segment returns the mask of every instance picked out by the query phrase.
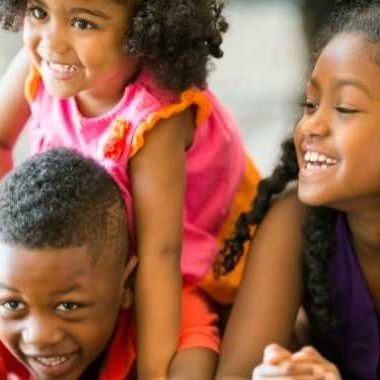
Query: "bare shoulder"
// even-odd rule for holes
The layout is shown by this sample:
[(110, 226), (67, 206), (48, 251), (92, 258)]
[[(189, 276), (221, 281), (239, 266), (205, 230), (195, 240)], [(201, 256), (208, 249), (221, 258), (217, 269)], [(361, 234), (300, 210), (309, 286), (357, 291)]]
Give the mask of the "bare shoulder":
[(272, 202), (271, 206), (259, 227), (253, 239), (253, 247), (263, 244), (263, 240), (266, 241), (265, 246), (281, 247), (283, 248), (274, 250), (279, 254), (294, 254), (298, 255), (302, 253), (303, 241), (302, 230), (307, 211), (307, 207), (299, 201), (297, 194), (297, 188), (295, 187), (284, 192)]

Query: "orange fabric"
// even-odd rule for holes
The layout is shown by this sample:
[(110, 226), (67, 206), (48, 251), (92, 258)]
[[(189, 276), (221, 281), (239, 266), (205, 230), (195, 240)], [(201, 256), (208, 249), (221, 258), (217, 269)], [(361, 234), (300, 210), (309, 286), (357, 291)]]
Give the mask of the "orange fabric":
[(126, 138), (128, 131), (130, 128), (130, 122), (127, 121), (120, 117), (117, 117), (112, 123), (110, 127), (110, 132), (107, 140), (103, 148), (104, 157), (115, 160), (119, 159), (123, 153), (125, 148), (126, 142)]
[(132, 142), (132, 147), (129, 156), (129, 158), (133, 157), (143, 146), (145, 141), (145, 133), (152, 129), (160, 120), (167, 119), (183, 111), (192, 105), (197, 105), (196, 126), (200, 125), (203, 122), (209, 117), (211, 110), (211, 106), (207, 97), (199, 90), (191, 89), (186, 91), (181, 94), (179, 103), (172, 104), (158, 111), (153, 113), (144, 121), (138, 127)]
[[(190, 348), (206, 348), (219, 353), (220, 340), (217, 325), (217, 314), (213, 311), (209, 301), (201, 290), (192, 286), (184, 287), (182, 298), (182, 318), (179, 342), (178, 347), (178, 351), (184, 350)], [(120, 311), (118, 323), (113, 339), (111, 343), (105, 367), (99, 376), (99, 380), (132, 380), (130, 374), (135, 360), (136, 352), (136, 332), (131, 309)], [(0, 380), (6, 379), (6, 375), (15, 374), (15, 380), (28, 380), (30, 376), (26, 370), (0, 342)]]
[(33, 66), (32, 66), (29, 74), (26, 80), (24, 90), (24, 94), (28, 102), (31, 103), (35, 98), (37, 94), (38, 88), (41, 80), (41, 76), (37, 69)]
[[(226, 239), (234, 235), (235, 231), (235, 224), (238, 218), (241, 213), (250, 210), (252, 202), (256, 195), (257, 189), (257, 185), (260, 179), (260, 175), (249, 158), (246, 159), (247, 165), (246, 173), (242, 181), (237, 190), (235, 198), (232, 203), (229, 214), (226, 221), (219, 232), (217, 238), (220, 244), (220, 248), (222, 248)], [(212, 267), (200, 284), (200, 287), (215, 300), (222, 304), (227, 304), (232, 303), (237, 289), (240, 283), (242, 276), (250, 244), (246, 243), (243, 255), (233, 270), (226, 274), (216, 277)], [(219, 255), (215, 264), (217, 267)], [(254, 227), (251, 232), (254, 233)]]

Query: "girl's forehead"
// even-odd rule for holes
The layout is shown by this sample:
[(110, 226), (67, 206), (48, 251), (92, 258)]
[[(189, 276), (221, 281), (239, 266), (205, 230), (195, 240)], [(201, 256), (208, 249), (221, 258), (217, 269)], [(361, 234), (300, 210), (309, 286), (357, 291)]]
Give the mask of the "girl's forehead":
[(335, 72), (338, 76), (350, 75), (359, 76), (363, 78), (367, 78), (373, 74), (377, 78), (380, 74), (380, 68), (375, 61), (373, 54), (375, 46), (366, 41), (362, 36), (356, 33), (349, 34), (345, 33), (336, 36), (327, 44), (321, 52), (315, 64), (312, 75), (317, 71)]

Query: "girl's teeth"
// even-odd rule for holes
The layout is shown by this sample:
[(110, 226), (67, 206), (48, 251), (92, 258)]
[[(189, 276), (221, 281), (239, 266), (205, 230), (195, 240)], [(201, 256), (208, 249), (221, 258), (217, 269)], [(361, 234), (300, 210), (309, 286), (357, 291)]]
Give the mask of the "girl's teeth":
[(68, 356), (61, 356), (59, 357), (46, 358), (40, 357), (36, 357), (35, 360), (42, 364), (46, 366), (53, 367), (61, 364), (68, 360)]
[(316, 169), (314, 168), (324, 169), (328, 168), (328, 167), (337, 163), (337, 160), (327, 157), (326, 155), (311, 151), (307, 151), (304, 155), (305, 167), (308, 169)]
[(52, 69), (57, 71), (59, 72), (66, 73), (70, 73), (75, 71), (76, 69), (77, 71), (77, 66), (75, 65), (66, 65), (53, 63), (49, 63), (49, 65)]

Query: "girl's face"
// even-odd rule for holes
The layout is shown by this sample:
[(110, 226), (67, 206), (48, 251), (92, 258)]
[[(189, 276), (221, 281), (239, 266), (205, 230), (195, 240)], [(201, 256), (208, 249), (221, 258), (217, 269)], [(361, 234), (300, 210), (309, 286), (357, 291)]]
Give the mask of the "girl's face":
[(123, 51), (123, 45), (132, 14), (132, 0), (119, 1), (115, 0), (28, 0), (23, 35), (24, 43), (29, 50), (35, 64), (42, 75), (45, 87), (50, 94), (59, 97), (64, 97), (78, 96), (78, 100), (93, 99), (100, 99), (110, 103), (119, 101), (126, 83), (135, 75), (136, 65)]
[(295, 131), (295, 142), (299, 167), (299, 197), (304, 203), (315, 206), (323, 205), (351, 212), (365, 208), (379, 208), (380, 202), (380, 68), (371, 57), (371, 47), (357, 34), (342, 34), (333, 39), (324, 49), (317, 61), (307, 85), (307, 92), (303, 115)]

